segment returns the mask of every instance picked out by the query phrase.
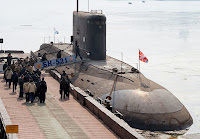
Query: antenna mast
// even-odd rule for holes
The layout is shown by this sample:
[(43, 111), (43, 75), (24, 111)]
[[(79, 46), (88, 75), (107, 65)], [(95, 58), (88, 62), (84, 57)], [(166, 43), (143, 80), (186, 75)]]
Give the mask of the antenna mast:
[(78, 2), (80, 1), (77, 0), (77, 13), (78, 11)]

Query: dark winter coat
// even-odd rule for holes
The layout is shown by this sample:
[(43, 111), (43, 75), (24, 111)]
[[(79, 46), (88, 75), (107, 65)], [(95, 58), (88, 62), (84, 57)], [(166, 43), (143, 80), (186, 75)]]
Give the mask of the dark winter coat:
[(40, 93), (48, 91), (47, 90), (47, 86), (45, 81), (41, 81), (40, 84), (39, 89)]
[(38, 68), (35, 72), (35, 74), (37, 74), (40, 78), (41, 74), (41, 71), (38, 70)]
[(68, 76), (66, 75), (68, 74), (64, 72), (64, 73), (61, 74), (61, 80), (65, 78), (64, 77)]
[(80, 49), (78, 45), (76, 48), (76, 53), (80, 53)]
[(31, 76), (28, 74), (27, 73), (24, 77), (24, 81), (29, 82), (29, 80)]
[(43, 61), (46, 61), (47, 59), (45, 54), (44, 53), (41, 60)]
[(66, 79), (62, 79), (60, 85), (60, 89), (63, 90), (68, 90), (69, 88), (70, 83), (69, 80)]
[(8, 66), (9, 65), (5, 63), (3, 66), (3, 71), (5, 71)]
[(24, 66), (20, 72), (20, 75), (24, 74), (26, 70), (26, 68)]
[(7, 62), (9, 66), (11, 65), (12, 57), (13, 56), (7, 56)]
[(18, 83), (18, 74), (15, 72), (14, 72), (11, 77), (11, 81), (16, 83), (17, 81)]
[(57, 54), (57, 58), (61, 58), (61, 52), (60, 50)]
[(19, 83), (20, 87), (23, 87), (24, 81), (24, 79), (20, 78), (19, 79)]
[(33, 74), (30, 74), (30, 75), (34, 82), (35, 82), (37, 77), (36, 78), (35, 74), (31, 73)]
[(47, 90), (47, 86), (45, 81), (41, 81), (40, 83), (39, 90), (39, 98), (42, 99), (40, 100), (45, 99), (45, 94)]

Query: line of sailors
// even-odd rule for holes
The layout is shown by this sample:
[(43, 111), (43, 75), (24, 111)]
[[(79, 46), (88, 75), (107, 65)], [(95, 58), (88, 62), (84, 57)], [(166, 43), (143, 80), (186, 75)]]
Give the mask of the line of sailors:
[(60, 90), (60, 95), (61, 95), (60, 99), (64, 98), (64, 100), (66, 96), (67, 97), (69, 98), (69, 90), (71, 81), (70, 80), (66, 72), (64, 70), (63, 73), (61, 75)]
[[(69, 98), (69, 90), (71, 81), (70, 80), (66, 72), (63, 70), (63, 73), (61, 75), (60, 90), (59, 89), (60, 95), (60, 99), (64, 99), (63, 98), (65, 99), (66, 97)], [(57, 53), (57, 58), (61, 58), (62, 56), (61, 54), (63, 50), (59, 50)], [(48, 54), (44, 53), (42, 56), (41, 61), (45, 61), (47, 60), (46, 55)], [(80, 55), (79, 53), (79, 55), (82, 60), (82, 57)]]
[[(69, 98), (69, 90), (71, 81), (70, 80), (66, 72), (64, 70), (63, 73), (61, 75), (60, 89), (59, 92), (61, 96), (60, 95), (60, 99), (64, 99), (63, 98), (65, 99), (66, 97)], [(47, 53), (44, 53), (42, 56), (41, 61), (46, 61), (47, 60), (46, 55), (47, 57)], [(63, 56), (61, 54), (63, 50), (59, 50), (57, 53), (57, 58), (61, 58)]]
[(9, 86), (10, 89), (11, 85), (11, 81), (13, 84), (13, 92), (15, 92), (17, 88), (18, 83), (19, 85), (20, 90), (19, 94), (19, 98), (22, 98), (25, 93), (26, 97), (26, 102), (32, 101), (31, 102), (32, 104), (35, 98), (35, 97), (39, 97), (40, 101), (40, 103), (44, 103), (45, 101), (45, 99), (47, 88), (46, 82), (45, 82), (43, 77), (41, 81), (40, 75), (41, 77), (41, 72), (37, 69), (38, 70), (33, 70), (34, 60), (31, 58), (27, 57), (24, 59), (18, 59), (16, 63), (14, 60), (12, 64), (11, 65), (12, 57), (10, 53), (7, 58), (7, 62), (5, 62), (4, 66), (3, 64), (4, 78), (6, 81), (6, 85), (8, 82)]

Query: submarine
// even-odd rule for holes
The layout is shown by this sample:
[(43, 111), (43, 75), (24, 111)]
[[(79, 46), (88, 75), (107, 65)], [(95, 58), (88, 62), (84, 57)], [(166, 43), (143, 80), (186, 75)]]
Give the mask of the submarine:
[(170, 91), (158, 84), (147, 78), (136, 68), (126, 63), (106, 55), (106, 16), (100, 11), (95, 11), (88, 12), (78, 11), (78, 7), (76, 11), (73, 12), (73, 36), (71, 36), (71, 43), (67, 44), (42, 44), (39, 50), (33, 53), (37, 56), (37, 58), (43, 54), (47, 54), (47, 60), (56, 59), (56, 53), (61, 50), (62, 57), (67, 57), (75, 54), (76, 45), (79, 45), (80, 53), (84, 60), (79, 60), (78, 56), (76, 62), (60, 66), (54, 67), (51, 69), (57, 71), (62, 75), (63, 70), (68, 74), (74, 74), (71, 78), (72, 84), (86, 92), (90, 92), (94, 99), (100, 99), (104, 100), (109, 97), (112, 108), (112, 112), (116, 110), (122, 114), (124, 119), (131, 127), (144, 130), (159, 131), (165, 131), (182, 130), (188, 128), (193, 124), (193, 120), (187, 109), (185, 107)]

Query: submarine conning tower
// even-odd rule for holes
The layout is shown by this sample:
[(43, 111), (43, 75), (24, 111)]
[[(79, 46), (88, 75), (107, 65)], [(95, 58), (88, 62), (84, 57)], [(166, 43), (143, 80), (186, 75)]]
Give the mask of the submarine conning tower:
[(81, 57), (88, 58), (92, 60), (105, 60), (106, 58), (106, 16), (100, 12), (100, 13), (96, 11), (90, 12), (74, 11), (73, 14), (73, 50), (75, 53), (75, 49), (76, 45), (79, 45)]

